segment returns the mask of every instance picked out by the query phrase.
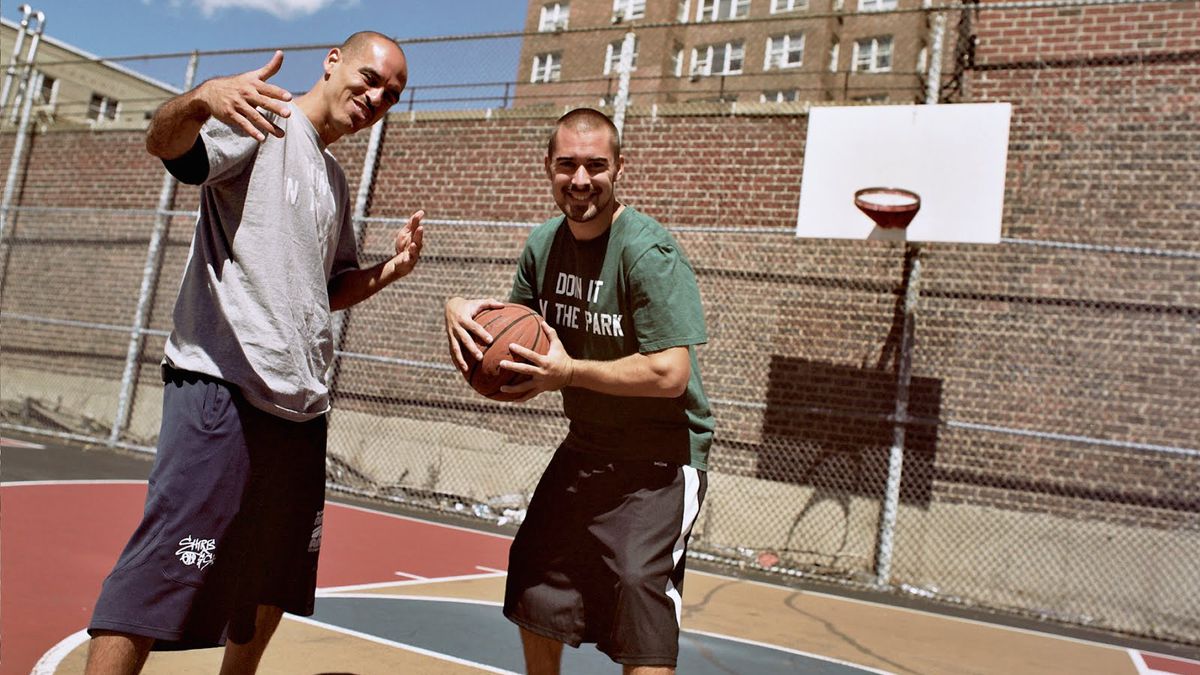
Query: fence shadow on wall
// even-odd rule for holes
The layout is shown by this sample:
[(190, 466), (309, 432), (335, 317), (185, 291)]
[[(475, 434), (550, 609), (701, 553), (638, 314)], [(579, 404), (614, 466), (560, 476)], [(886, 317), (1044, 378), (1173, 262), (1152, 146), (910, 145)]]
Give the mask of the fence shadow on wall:
[[(814, 498), (845, 499), (854, 496), (882, 499), (887, 477), (888, 448), (892, 445), (894, 424), (888, 418), (895, 413), (896, 377), (892, 368), (856, 367), (775, 355), (770, 360), (762, 440), (757, 452), (756, 477), (815, 488)], [(932, 477), (937, 448), (937, 426), (911, 423), (906, 434), (901, 502), (926, 508), (930, 502)], [(909, 416), (936, 420), (940, 412), (942, 383), (939, 379), (913, 376), (910, 387)]]

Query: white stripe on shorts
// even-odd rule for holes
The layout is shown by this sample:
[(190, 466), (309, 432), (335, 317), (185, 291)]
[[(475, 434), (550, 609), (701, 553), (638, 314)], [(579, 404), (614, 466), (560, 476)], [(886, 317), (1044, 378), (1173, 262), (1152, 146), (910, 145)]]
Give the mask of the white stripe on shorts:
[[(698, 496), (700, 484), (700, 477), (696, 468), (689, 466), (681, 466), (685, 482), (683, 512), (680, 534), (674, 545), (672, 554), (673, 564), (673, 570), (678, 566), (684, 553), (687, 537), (698, 514), (700, 505)], [(673, 602), (677, 624), (681, 622), (682, 600), (680, 593), (670, 578), (668, 578), (666, 594)]]

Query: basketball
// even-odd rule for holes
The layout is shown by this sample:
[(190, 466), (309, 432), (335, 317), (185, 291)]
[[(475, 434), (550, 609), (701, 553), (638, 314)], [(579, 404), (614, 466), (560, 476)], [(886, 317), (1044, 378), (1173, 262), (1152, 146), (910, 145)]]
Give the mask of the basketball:
[(471, 387), (484, 396), (497, 401), (512, 401), (520, 396), (499, 391), (502, 386), (518, 384), (529, 377), (499, 368), (500, 362), (506, 360), (521, 361), (521, 358), (511, 353), (509, 349), (509, 344), (519, 344), (540, 354), (548, 353), (550, 341), (541, 324), (539, 315), (531, 309), (522, 305), (507, 303), (502, 308), (482, 310), (472, 318), (493, 336), (493, 342), (489, 345), (479, 345), (484, 357), (478, 361), (466, 348), (462, 351), (468, 367), (464, 376)]

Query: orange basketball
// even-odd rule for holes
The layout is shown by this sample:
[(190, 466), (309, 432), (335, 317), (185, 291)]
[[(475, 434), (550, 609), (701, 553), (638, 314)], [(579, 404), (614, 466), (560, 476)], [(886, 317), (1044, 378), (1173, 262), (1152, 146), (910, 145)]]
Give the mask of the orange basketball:
[(470, 352), (464, 349), (463, 354), (468, 367), (464, 378), (479, 393), (493, 400), (508, 401), (516, 399), (517, 395), (500, 392), (501, 386), (518, 384), (529, 377), (499, 368), (501, 360), (523, 361), (509, 350), (509, 344), (519, 344), (540, 354), (548, 353), (550, 341), (541, 324), (539, 315), (531, 309), (519, 304), (507, 303), (502, 308), (482, 310), (472, 318), (492, 335), (493, 341), (489, 346), (479, 345), (483, 352), (483, 358), (477, 361)]

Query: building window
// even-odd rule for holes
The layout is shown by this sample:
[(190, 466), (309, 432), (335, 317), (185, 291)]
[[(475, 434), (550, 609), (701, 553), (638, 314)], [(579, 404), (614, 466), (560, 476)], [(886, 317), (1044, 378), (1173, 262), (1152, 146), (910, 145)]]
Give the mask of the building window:
[(860, 103), (867, 103), (871, 104), (878, 103), (885, 103), (889, 101), (887, 94), (871, 94), (852, 97), (852, 101)]
[(44, 104), (53, 105), (56, 99), (58, 79), (43, 74), (42, 79), (38, 102)]
[(100, 122), (104, 120), (115, 120), (117, 117), (120, 103), (115, 99), (104, 96), (98, 93), (93, 93), (89, 102), (87, 117), (93, 122)]
[(795, 11), (807, 9), (808, 5), (808, 0), (771, 0), (770, 13), (775, 14)]
[(708, 22), (747, 17), (749, 10), (750, 0), (699, 0), (696, 18), (697, 22)]
[(896, 9), (897, 5), (897, 0), (859, 0), (858, 7), (859, 11), (883, 11)]
[(631, 20), (644, 18), (646, 7), (646, 0), (613, 0), (613, 14), (612, 19), (614, 23)]
[(690, 4), (690, 0), (679, 0), (677, 10), (676, 21), (682, 23), (687, 23), (689, 16)]
[(839, 63), (840, 43), (835, 42), (830, 49), (830, 57), (829, 68), (830, 72), (837, 72)]
[[(620, 39), (609, 43), (606, 48), (606, 53), (604, 70), (604, 74), (607, 75), (619, 72), (620, 59), (624, 40)], [(630, 70), (636, 70), (638, 53), (638, 44), (635, 36), (634, 42)]]
[(684, 57), (684, 47), (676, 42), (672, 57), (672, 69), (675, 77), (683, 77)]
[(771, 90), (763, 92), (760, 96), (760, 102), (794, 102), (799, 100), (799, 90), (795, 89), (789, 90)]
[(531, 76), (531, 83), (559, 81), (561, 73), (561, 53), (556, 52), (537, 55), (534, 59)]
[(105, 97), (99, 94), (93, 93), (89, 104), (87, 116), (89, 120), (95, 121), (99, 119), (102, 115)]
[(545, 5), (541, 7), (541, 11), (538, 30), (541, 32), (548, 32), (560, 30), (564, 30), (568, 27), (569, 15), (569, 3), (563, 2), (558, 2)]
[(891, 70), (893, 37), (889, 36), (855, 41), (852, 69), (858, 72), (887, 72)]
[(769, 37), (767, 41), (764, 63), (764, 70), (791, 68), (803, 66), (804, 35), (800, 33)]
[(725, 75), (734, 75), (742, 73), (744, 57), (744, 46), (742, 41), (698, 47), (693, 49), (691, 75), (696, 76)]

